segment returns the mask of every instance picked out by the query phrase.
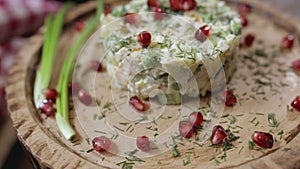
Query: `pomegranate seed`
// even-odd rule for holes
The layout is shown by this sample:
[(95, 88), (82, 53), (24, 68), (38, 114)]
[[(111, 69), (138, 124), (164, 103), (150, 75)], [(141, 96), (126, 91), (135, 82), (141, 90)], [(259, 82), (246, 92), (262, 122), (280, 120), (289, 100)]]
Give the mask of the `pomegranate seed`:
[(291, 105), (293, 108), (300, 112), (300, 96), (298, 96), (292, 101)]
[(103, 71), (103, 67), (101, 63), (102, 62), (100, 62), (96, 60), (92, 60), (89, 64), (89, 68), (92, 70), (97, 71), (95, 72), (99, 72)]
[(184, 11), (188, 11), (193, 10), (196, 6), (197, 5), (195, 0), (184, 0), (183, 5), (184, 6), (182, 6)]
[(145, 31), (144, 31), (139, 34), (138, 35), (137, 39), (139, 43), (142, 47), (148, 47), (151, 43), (151, 34), (149, 32)]
[(224, 102), (226, 106), (230, 107), (234, 106), (237, 102), (237, 99), (235, 95), (234, 95), (232, 90), (227, 90), (226, 92), (225, 90), (224, 97), (223, 103)]
[(169, 0), (170, 5), (171, 9), (176, 11), (181, 10), (182, 10), (182, 6), (181, 1), (183, 0)]
[(127, 23), (131, 24), (135, 24), (137, 20), (137, 14), (135, 13), (126, 13), (124, 17), (124, 21)]
[(283, 49), (292, 49), (294, 44), (294, 37), (291, 35), (287, 35), (289, 36), (284, 37), (282, 41), (281, 46)]
[(160, 0), (149, 0), (147, 1), (148, 7), (160, 7), (161, 5), (161, 4)]
[(213, 145), (221, 143), (227, 136), (227, 134), (222, 126), (218, 125), (214, 127), (213, 130), (211, 138), (211, 141)]
[(242, 26), (244, 27), (248, 26), (248, 18), (247, 20), (246, 16), (241, 15), (241, 18), (240, 16)]
[(111, 6), (106, 4), (104, 6), (104, 14), (106, 15), (112, 12)]
[(69, 94), (76, 95), (77, 96), (79, 91), (80, 91), (81, 88), (79, 84), (78, 83), (74, 83), (70, 82), (68, 85), (68, 90)]
[(200, 112), (192, 112), (189, 116), (189, 123), (190, 121), (193, 125), (194, 126), (196, 127), (201, 125), (203, 122), (204, 121), (203, 116)]
[(153, 12), (155, 13), (153, 15), (155, 20), (162, 20), (163, 19), (165, 15), (164, 11), (160, 8), (156, 8), (156, 7), (152, 9), (152, 13)]
[(245, 40), (244, 45), (248, 47), (252, 46), (253, 43), (255, 39), (255, 36), (252, 34), (248, 34), (245, 38)]
[(238, 6), (239, 13), (243, 14), (247, 14), (251, 12), (252, 10), (250, 5), (246, 4), (242, 4)]
[(189, 121), (181, 121), (179, 124), (179, 131), (181, 136), (185, 138), (191, 138), (194, 132), (193, 123), (192, 123)]
[(99, 152), (103, 152), (108, 150), (110, 148), (111, 144), (111, 143), (110, 139), (105, 136), (99, 136), (101, 137), (97, 137), (92, 140), (93, 149)]
[(137, 137), (136, 144), (138, 149), (143, 150), (141, 151), (147, 152), (151, 149), (150, 146), (150, 142), (148, 137), (146, 136), (140, 136), (142, 137)]
[(195, 0), (169, 0), (170, 4), (172, 10), (179, 11), (177, 10), (182, 10), (186, 11), (193, 10), (196, 6), (197, 5)]
[(211, 33), (211, 30), (209, 26), (207, 25), (205, 25), (203, 26), (196, 31), (195, 36), (196, 39), (201, 42), (204, 42)]
[(130, 103), (137, 111), (142, 112), (146, 111), (147, 109), (147, 105), (140, 100), (137, 96), (133, 96), (132, 98), (131, 96), (129, 103), (130, 101)]
[(255, 131), (252, 135), (252, 139), (254, 143), (258, 146), (262, 148), (272, 148), (273, 146), (273, 141), (274, 143), (273, 136), (271, 134), (263, 132)]
[(92, 99), (91, 95), (87, 92), (83, 90), (80, 90), (78, 93), (78, 97), (81, 102), (86, 105), (87, 105), (87, 106), (91, 104), (93, 99)]
[(47, 100), (51, 100), (51, 101), (55, 102), (58, 95), (58, 94), (57, 90), (52, 88), (53, 89), (47, 89), (45, 92), (45, 97)]
[(84, 22), (76, 22), (74, 25), (74, 29), (79, 32), (80, 32), (84, 29), (85, 25)]
[(300, 70), (300, 59), (292, 62), (292, 67), (297, 70)]
[(43, 113), (47, 115), (49, 118), (49, 116), (53, 117), (56, 111), (55, 106), (54, 108), (54, 103), (50, 100), (43, 100), (43, 101), (39, 106), (39, 110)]

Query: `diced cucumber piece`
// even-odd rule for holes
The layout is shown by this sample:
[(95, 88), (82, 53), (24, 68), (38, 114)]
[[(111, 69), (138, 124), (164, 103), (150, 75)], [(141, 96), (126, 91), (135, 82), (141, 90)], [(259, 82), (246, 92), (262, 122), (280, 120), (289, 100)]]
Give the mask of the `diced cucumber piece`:
[(180, 93), (177, 93), (173, 94), (161, 94), (157, 95), (158, 102), (163, 105), (177, 105), (181, 104), (182, 100), (182, 97)]

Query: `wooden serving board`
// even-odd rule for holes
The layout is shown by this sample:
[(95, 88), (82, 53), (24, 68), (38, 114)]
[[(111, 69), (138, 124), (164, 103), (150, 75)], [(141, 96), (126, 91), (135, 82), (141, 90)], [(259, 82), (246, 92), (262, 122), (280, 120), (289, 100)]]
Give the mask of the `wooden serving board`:
[[(300, 91), (299, 81), (300, 77), (290, 67), (291, 62), (299, 58), (300, 50), (298, 42), (300, 38), (300, 27), (297, 21), (293, 19), (288, 18), (279, 11), (272, 9), (258, 1), (248, 0), (228, 0), (234, 6), (239, 2), (247, 3), (255, 8), (249, 16), (249, 26), (244, 29), (242, 38), (249, 33), (256, 34), (256, 40), (252, 48), (241, 48), (238, 68), (228, 87), (233, 89), (238, 97), (238, 104), (233, 108), (226, 108), (220, 121), (221, 125), (225, 127), (231, 126), (231, 130), (240, 137), (234, 144), (234, 148), (226, 152), (226, 159), (223, 152), (210, 146), (210, 142), (198, 143), (193, 140), (182, 140), (178, 147), (181, 156), (174, 158), (171, 149), (153, 156), (151, 154), (144, 155), (152, 157), (142, 158), (141, 162), (134, 161), (134, 168), (281, 168), (300, 168), (300, 115), (298, 111), (291, 111), (286, 108)], [(78, 63), (80, 65), (73, 76), (87, 91), (94, 92), (94, 96), (98, 102), (92, 107), (85, 107), (74, 98), (74, 109), (70, 111), (70, 120), (77, 133), (72, 142), (64, 139), (59, 132), (55, 120), (44, 116), (38, 113), (33, 104), (32, 94), (35, 75), (40, 56), (43, 39), (43, 27), (35, 36), (31, 37), (28, 43), (21, 51), (15, 64), (11, 70), (6, 90), (10, 114), (19, 139), (42, 168), (122, 168), (124, 161), (129, 162), (124, 153), (117, 155), (120, 148), (130, 147), (128, 140), (120, 140), (121, 136), (130, 136), (134, 137), (146, 134), (153, 137), (158, 133), (163, 132), (175, 122), (174, 111), (178, 114), (179, 107), (173, 106), (167, 106), (157, 120), (147, 123), (137, 123), (128, 120), (117, 113), (124, 108), (113, 103), (112, 96), (127, 99), (128, 92), (115, 89), (111, 86), (111, 80), (106, 72), (95, 74), (86, 71), (85, 64), (92, 59), (96, 59), (100, 48), (94, 44), (97, 42), (97, 34), (91, 37), (79, 55)], [(75, 21), (84, 20), (95, 10), (95, 1), (90, 1), (70, 10), (65, 20), (66, 26), (59, 42), (58, 56), (56, 62), (57, 66), (50, 87), (55, 87), (63, 59), (70, 46), (70, 42), (75, 41), (79, 34), (72, 26)], [(100, 154), (94, 151), (89, 151), (92, 147), (90, 140), (99, 135), (102, 128), (100, 124), (99, 111), (107, 111), (106, 117), (111, 125), (122, 130), (115, 130), (120, 137), (113, 140), (112, 153), (108, 152)], [(252, 132), (257, 131), (271, 132), (276, 140), (273, 148), (269, 150), (249, 150), (248, 145)], [(290, 51), (280, 51), (280, 40), (288, 34), (293, 34), (297, 39), (294, 49)], [(280, 124), (276, 127), (269, 126), (268, 116), (273, 113)], [(113, 6), (121, 2), (111, 0), (106, 2)], [(92, 76), (96, 81), (89, 82)], [(108, 102), (113, 104), (108, 106)], [(85, 73), (83, 77), (81, 73)]]

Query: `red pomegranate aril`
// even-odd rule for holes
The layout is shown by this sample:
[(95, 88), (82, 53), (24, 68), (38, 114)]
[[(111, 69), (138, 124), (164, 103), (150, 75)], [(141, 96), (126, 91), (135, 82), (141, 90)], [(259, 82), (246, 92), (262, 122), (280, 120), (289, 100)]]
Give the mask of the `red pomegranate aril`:
[(139, 43), (142, 47), (148, 47), (151, 43), (151, 34), (149, 32), (145, 31), (141, 32), (139, 35), (138, 33), (137, 39)]
[(53, 117), (56, 111), (55, 106), (54, 108), (54, 103), (50, 100), (43, 100), (43, 101), (39, 106), (39, 110), (43, 113), (47, 115), (49, 117)]
[(80, 91), (81, 88), (79, 84), (74, 82), (70, 82), (68, 85), (68, 89), (69, 95), (72, 94), (70, 95), (77, 96), (79, 91)]
[(251, 12), (252, 11), (251, 6), (250, 6), (246, 4), (242, 4), (238, 6), (239, 13), (243, 14), (247, 14)]
[(100, 62), (96, 60), (92, 60), (89, 64), (89, 68), (92, 70), (96, 71), (97, 72), (102, 72), (103, 71), (103, 67), (101, 63), (102, 62)]
[(182, 10), (182, 2), (181, 1), (183, 0), (169, 0), (170, 5), (171, 9), (176, 11), (181, 10)]
[(45, 93), (45, 98), (48, 100), (50, 100), (54, 102), (55, 102), (58, 95), (58, 93), (56, 89), (52, 88), (53, 89), (46, 89), (44, 95)]
[(211, 138), (211, 143), (214, 145), (218, 144), (224, 141), (224, 140), (227, 136), (227, 134), (222, 126), (218, 125), (214, 127), (213, 130)]
[(195, 0), (184, 0), (183, 5), (182, 6), (184, 11), (189, 11), (195, 9), (196, 5), (197, 5)]
[(131, 24), (135, 24), (137, 20), (137, 14), (135, 13), (126, 13), (124, 17), (124, 21), (127, 23)]
[(252, 46), (253, 43), (255, 39), (255, 36), (252, 34), (248, 34), (245, 38), (244, 45), (248, 47)]
[(225, 90), (224, 97), (223, 103), (224, 102), (226, 106), (230, 107), (234, 106), (237, 102), (237, 99), (232, 90), (227, 90), (226, 92)]
[(294, 37), (291, 35), (287, 35), (289, 36), (284, 37), (281, 43), (281, 47), (284, 49), (292, 49), (294, 44)]
[(93, 149), (99, 152), (103, 152), (108, 150), (110, 148), (111, 144), (111, 143), (110, 139), (105, 136), (99, 136), (101, 137), (97, 137), (92, 140)]
[(242, 26), (244, 27), (248, 26), (248, 20), (246, 16), (241, 15), (241, 18), (240, 16)]
[(78, 93), (78, 97), (81, 102), (86, 105), (86, 106), (91, 105), (93, 100), (91, 96), (88, 92), (84, 90), (80, 90)]
[(161, 4), (160, 0), (149, 0), (147, 1), (148, 7), (160, 7), (161, 5)]
[(184, 121), (180, 121), (179, 126), (179, 132), (182, 137), (186, 138), (190, 138), (192, 137), (194, 132), (194, 127), (193, 129), (194, 125), (189, 121), (185, 120)]
[(170, 5), (172, 10), (178, 11), (181, 10), (188, 11), (193, 10), (196, 6), (197, 5), (195, 0), (169, 0)]
[(273, 141), (273, 136), (271, 134), (263, 132), (255, 131), (252, 135), (252, 141), (258, 146), (262, 148), (267, 148), (265, 149), (271, 148), (273, 147), (274, 139)]
[(194, 127), (200, 126), (203, 122), (204, 120), (203, 115), (199, 112), (192, 112), (189, 116), (189, 122), (190, 122), (192, 123)]
[(112, 10), (111, 6), (106, 4), (105, 6), (104, 4), (104, 14), (106, 15), (111, 13), (112, 11)]
[(140, 100), (141, 99), (136, 96), (134, 96), (130, 98), (129, 102), (137, 111), (142, 112), (146, 111), (147, 109), (147, 105)]
[(207, 25), (205, 25), (203, 26), (196, 31), (195, 36), (196, 39), (201, 42), (204, 42), (208, 37), (211, 33), (211, 30), (209, 26)]
[(291, 106), (295, 109), (300, 112), (300, 96), (298, 96), (291, 102)]
[(79, 32), (80, 32), (84, 29), (85, 25), (85, 23), (83, 22), (76, 22), (74, 25), (75, 30)]
[(296, 70), (300, 70), (300, 59), (298, 60), (296, 60), (292, 62), (292, 67)]
[(140, 136), (142, 137), (137, 137), (136, 144), (138, 149), (140, 149), (142, 151), (146, 152), (150, 151), (151, 147), (150, 146), (150, 142), (148, 137), (146, 136)]
[(165, 15), (164, 11), (160, 8), (154, 7), (156, 8), (152, 8), (153, 15), (155, 20), (162, 20), (165, 16)]

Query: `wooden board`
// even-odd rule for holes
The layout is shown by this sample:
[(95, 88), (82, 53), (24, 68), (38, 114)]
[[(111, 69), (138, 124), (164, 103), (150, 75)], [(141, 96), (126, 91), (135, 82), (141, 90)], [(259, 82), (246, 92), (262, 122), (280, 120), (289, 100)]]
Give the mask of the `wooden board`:
[[(300, 138), (298, 134), (300, 130), (300, 116), (298, 111), (288, 111), (286, 107), (300, 91), (299, 78), (293, 70), (289, 68), (290, 64), (300, 52), (300, 48), (297, 41), (294, 49), (289, 52), (282, 52), (278, 48), (283, 37), (290, 33), (300, 39), (300, 28), (295, 19), (289, 19), (278, 11), (270, 8), (258, 1), (248, 0), (241, 1), (254, 7), (253, 13), (249, 15), (250, 26), (244, 29), (243, 37), (248, 33), (255, 33), (257, 38), (254, 47), (240, 50), (240, 59), (237, 72), (228, 87), (234, 88), (239, 98), (239, 104), (233, 108), (226, 108), (224, 114), (229, 114), (237, 118), (235, 122), (227, 118), (221, 119), (220, 123), (225, 126), (230, 125), (236, 128), (243, 127), (238, 130), (237, 135), (241, 137), (235, 144), (236, 148), (228, 151), (226, 161), (219, 158), (223, 153), (209, 146), (209, 142), (199, 146), (186, 140), (182, 141), (185, 146), (177, 146), (182, 156), (173, 158), (171, 150), (152, 157), (143, 159), (145, 162), (135, 162), (135, 168), (234, 168), (300, 168)], [(9, 84), (6, 90), (10, 114), (19, 138), (26, 148), (43, 167), (56, 168), (122, 168), (116, 164), (125, 161), (124, 157), (108, 153), (88, 152), (91, 148), (90, 140), (98, 134), (93, 130), (101, 130), (93, 118), (96, 110), (87, 111), (75, 98), (74, 103), (76, 112), (72, 109), (70, 119), (77, 133), (76, 138), (71, 142), (64, 139), (59, 132), (54, 119), (47, 118), (37, 113), (32, 102), (32, 88), (34, 80), (36, 67), (39, 59), (43, 38), (43, 28), (41, 31), (31, 38), (26, 46), (22, 49), (14, 66), (10, 71)], [(71, 23), (66, 27), (59, 44), (58, 58), (63, 58), (70, 46), (70, 42), (75, 40), (79, 33), (72, 28), (72, 22), (79, 17), (92, 12), (95, 8), (95, 3), (92, 1), (71, 10), (66, 18), (66, 23)], [(264, 151), (248, 150), (248, 142), (254, 130), (272, 131), (277, 141), (273, 149)], [(99, 106), (101, 110), (106, 102), (111, 102), (110, 79), (105, 72), (96, 75), (96, 98), (101, 101)], [(275, 87), (262, 85), (263, 91), (257, 91), (253, 93), (252, 89), (259, 86), (262, 82), (256, 81), (258, 77), (253, 75), (260, 71), (270, 71), (266, 83), (273, 82)], [(79, 62), (83, 65), (95, 56), (98, 48), (92, 47), (87, 52), (83, 51), (78, 58), (86, 58)], [(118, 125), (125, 120), (118, 116), (114, 111), (106, 115), (113, 125)], [(267, 115), (274, 112), (280, 125), (276, 128), (268, 126)], [(136, 126), (136, 133), (122, 133), (131, 135), (141, 134), (144, 130), (138, 130), (148, 126)], [(246, 56), (252, 51), (251, 57), (257, 57), (258, 62), (265, 64), (258, 65)], [(172, 122), (172, 118), (169, 122), (157, 119), (158, 127)], [(81, 81), (87, 81), (87, 78), (95, 75), (80, 76), (74, 77)], [(269, 54), (263, 58), (257, 49), (263, 49)], [(170, 110), (179, 108), (170, 106), (164, 115), (169, 116)], [(53, 77), (51, 85), (55, 87), (58, 75)], [(189, 155), (190, 163), (185, 166), (183, 164)], [(94, 44), (95, 36), (93, 36), (88, 43)], [(61, 60), (56, 60), (58, 67), (62, 64)], [(119, 1), (108, 1), (112, 4), (117, 4)], [(278, 133), (282, 130), (283, 132), (282, 139)], [(148, 135), (156, 133), (146, 130)], [(81, 83), (87, 88), (89, 83)], [(214, 158), (221, 162), (218, 166)], [(84, 72), (84, 66), (78, 70)], [(116, 89), (116, 93), (125, 93)], [(60, 73), (58, 69), (54, 74)], [(121, 143), (113, 146), (118, 147)]]

